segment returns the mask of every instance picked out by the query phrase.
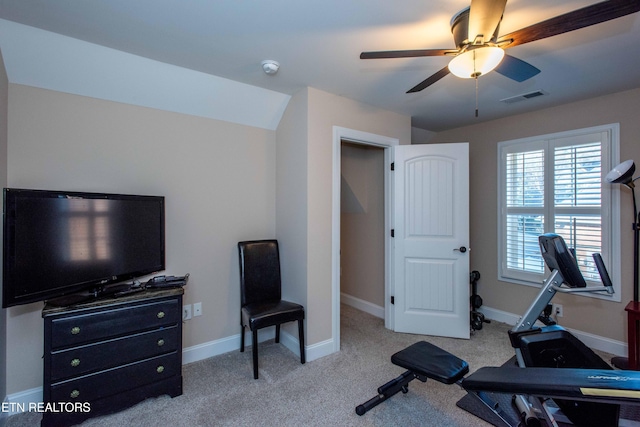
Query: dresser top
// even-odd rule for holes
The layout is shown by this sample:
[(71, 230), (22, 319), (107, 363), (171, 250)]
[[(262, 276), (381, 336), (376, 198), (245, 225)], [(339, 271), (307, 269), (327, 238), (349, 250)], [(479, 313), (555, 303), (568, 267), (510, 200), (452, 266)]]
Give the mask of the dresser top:
[(148, 289), (141, 291), (115, 297), (111, 296), (105, 297), (100, 297), (87, 301), (66, 306), (60, 306), (47, 302), (42, 311), (42, 317), (66, 312), (76, 310), (95, 308), (112, 305), (118, 305), (123, 303), (167, 297), (180, 295), (184, 294), (184, 287), (176, 287), (174, 288)]

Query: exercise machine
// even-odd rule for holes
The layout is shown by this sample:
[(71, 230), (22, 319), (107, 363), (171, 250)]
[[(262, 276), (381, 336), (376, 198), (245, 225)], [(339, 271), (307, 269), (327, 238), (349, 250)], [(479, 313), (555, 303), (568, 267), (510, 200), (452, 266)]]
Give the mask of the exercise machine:
[(401, 391), (407, 393), (409, 384), (414, 378), (426, 383), (428, 378), (447, 384), (457, 384), (468, 393), (457, 405), (497, 426), (512, 427), (558, 426), (556, 419), (582, 426), (616, 426), (619, 422), (621, 405), (640, 405), (640, 372), (615, 370), (574, 336), (553, 322), (539, 326), (545, 310), (557, 293), (573, 294), (584, 292), (612, 294), (614, 290), (600, 254), (593, 254), (594, 261), (604, 286), (588, 286), (577, 265), (574, 254), (569, 250), (561, 236), (549, 232), (538, 237), (542, 255), (551, 272), (543, 284), (537, 296), (515, 326), (509, 332), (509, 338), (516, 355), (500, 367), (482, 367), (468, 377), (469, 363), (427, 341), (420, 341), (394, 354), (391, 358), (392, 363), (404, 368), (406, 372), (378, 388), (378, 395), (356, 407), (356, 414), (361, 415)]

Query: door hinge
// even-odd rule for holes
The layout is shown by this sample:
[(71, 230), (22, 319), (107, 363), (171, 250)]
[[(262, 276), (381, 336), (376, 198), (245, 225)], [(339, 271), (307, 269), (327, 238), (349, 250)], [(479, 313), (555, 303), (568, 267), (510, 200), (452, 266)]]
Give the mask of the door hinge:
[(392, 238), (395, 237), (395, 230), (393, 229), (391, 229), (391, 233), (390, 233)]
[(395, 303), (395, 297), (393, 296), (391, 296), (391, 304), (394, 305)]
[(395, 169), (395, 162), (392, 162), (390, 167), (391, 171), (394, 171)]

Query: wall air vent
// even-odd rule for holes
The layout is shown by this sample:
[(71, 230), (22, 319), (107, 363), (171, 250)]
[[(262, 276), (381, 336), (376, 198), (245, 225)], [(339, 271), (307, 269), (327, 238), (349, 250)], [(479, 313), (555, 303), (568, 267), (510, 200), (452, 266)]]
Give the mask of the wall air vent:
[(534, 91), (502, 99), (499, 101), (509, 104), (529, 99), (534, 98), (545, 95), (549, 94), (548, 93), (542, 90), (536, 90)]

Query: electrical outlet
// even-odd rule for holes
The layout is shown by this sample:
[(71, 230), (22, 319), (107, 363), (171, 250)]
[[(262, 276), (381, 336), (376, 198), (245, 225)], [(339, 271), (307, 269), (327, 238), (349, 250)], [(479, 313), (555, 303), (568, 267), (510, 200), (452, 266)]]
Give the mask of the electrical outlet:
[(182, 320), (190, 320), (192, 317), (192, 308), (190, 304), (188, 305), (184, 305), (183, 308), (183, 313)]
[(563, 317), (563, 306), (560, 304), (553, 304), (553, 314), (557, 317)]
[(200, 302), (198, 302), (193, 304), (193, 315), (194, 317), (203, 315), (202, 314), (202, 303)]

